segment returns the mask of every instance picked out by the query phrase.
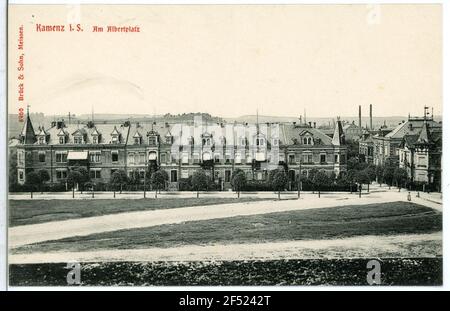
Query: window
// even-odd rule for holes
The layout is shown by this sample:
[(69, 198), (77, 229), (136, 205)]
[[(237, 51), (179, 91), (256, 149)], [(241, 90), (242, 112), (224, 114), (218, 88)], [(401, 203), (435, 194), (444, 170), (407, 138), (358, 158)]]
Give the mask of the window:
[(202, 145), (210, 146), (211, 144), (211, 139), (209, 138), (203, 138), (202, 143), (204, 144)]
[(230, 164), (231, 162), (231, 155), (230, 154), (226, 154), (225, 161), (226, 164)]
[(83, 139), (82, 136), (75, 136), (74, 139), (74, 143), (77, 144), (81, 144), (83, 143)]
[(67, 162), (67, 153), (63, 153), (59, 152), (60, 153), (56, 153), (56, 162), (59, 163), (63, 163)]
[(112, 162), (118, 162), (119, 158), (119, 156), (118, 151), (111, 151)]
[(151, 136), (147, 139), (149, 140), (149, 145), (156, 145), (157, 141), (156, 136)]
[(97, 169), (93, 170), (94, 169), (90, 170), (90, 178), (94, 179), (98, 179), (101, 178), (101, 169)]
[(112, 135), (112, 143), (119, 143), (119, 136), (117, 134), (113, 134), (115, 135)]
[(230, 182), (231, 180), (231, 171), (229, 170), (225, 170), (225, 182)]
[(326, 163), (326, 154), (320, 154), (320, 162), (322, 163)]
[(45, 137), (44, 136), (40, 136), (38, 141), (40, 145), (41, 144), (45, 144)]
[(18, 151), (18, 165), (22, 165), (20, 166), (24, 165), (25, 160), (24, 153), (23, 151)]
[(92, 143), (94, 144), (98, 144), (98, 136), (93, 136), (92, 139)]
[(200, 157), (198, 153), (194, 153), (193, 156), (193, 162), (194, 164), (198, 164), (200, 161)]
[(45, 151), (43, 152), (39, 152), (38, 156), (39, 158), (39, 162), (45, 162)]
[(273, 146), (278, 146), (278, 141), (279, 143), (278, 139), (273, 139)]
[(135, 157), (134, 153), (130, 153), (128, 157), (128, 163), (131, 164), (135, 164)]
[(265, 145), (265, 141), (264, 138), (257, 138), (256, 141), (256, 145), (259, 146), (263, 146)]
[(140, 153), (139, 156), (139, 162), (140, 164), (144, 164), (145, 163), (145, 159), (146, 155), (145, 153)]
[(21, 170), (19, 170), (18, 173), (18, 178), (20, 182), (23, 182), (24, 180), (24, 172)]
[(170, 174), (171, 178), (171, 182), (177, 182), (177, 170), (171, 170), (171, 176)]
[(214, 157), (214, 162), (216, 163), (220, 163), (220, 154), (215, 154)]
[(139, 145), (141, 142), (141, 138), (140, 137), (136, 137), (135, 139), (134, 137), (134, 144)]
[(310, 137), (304, 137), (303, 140), (303, 144), (308, 145), (312, 145), (312, 138)]
[(183, 153), (182, 156), (182, 163), (184, 164), (188, 164), (189, 162), (189, 158), (187, 153)]
[(310, 153), (306, 154), (304, 154), (303, 157), (303, 163), (313, 163), (313, 155)]
[(64, 136), (60, 136), (59, 139), (59, 144), (65, 144), (65, 137)]
[(245, 146), (246, 144), (246, 138), (241, 138), (240, 140), (241, 146)]
[(252, 163), (252, 158), (249, 154), (246, 159), (247, 164), (248, 163)]
[(90, 158), (90, 162), (94, 163), (98, 163), (101, 162), (101, 152), (99, 151), (94, 151), (89, 153)]
[(56, 178), (59, 179), (66, 179), (67, 177), (67, 170), (57, 170), (56, 173)]
[(339, 155), (335, 154), (337, 155), (334, 156), (335, 160), (334, 162), (337, 163), (339, 162)]
[(235, 157), (235, 163), (237, 164), (241, 164), (241, 154), (236, 154)]
[(289, 162), (290, 164), (295, 163), (295, 155), (291, 154), (289, 156)]
[(161, 163), (165, 163), (167, 162), (167, 158), (165, 153), (161, 153), (160, 156), (160, 161)]
[(176, 154), (171, 154), (171, 163), (176, 163), (177, 162), (177, 158)]
[(167, 144), (171, 144), (172, 142), (172, 136), (166, 136), (166, 142)]

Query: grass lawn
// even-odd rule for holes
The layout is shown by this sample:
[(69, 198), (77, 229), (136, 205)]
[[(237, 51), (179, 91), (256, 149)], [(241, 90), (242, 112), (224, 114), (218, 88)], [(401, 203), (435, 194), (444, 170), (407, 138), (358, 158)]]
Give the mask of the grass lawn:
[(442, 214), (430, 208), (407, 202), (393, 202), (389, 203), (314, 209), (216, 219), (187, 222), (185, 223), (116, 231), (44, 242), (20, 247), (11, 251), (15, 253), (42, 252), (51, 251), (83, 251), (105, 249), (120, 249), (162, 247), (172, 247), (184, 245), (200, 245), (220, 243), (252, 243), (291, 240), (342, 238), (360, 235), (380, 235), (426, 233), (434, 232), (442, 230)]
[(88, 200), (9, 200), (9, 226), (15, 226), (78, 218), (104, 215), (125, 212), (174, 208), (205, 205), (209, 205), (259, 201), (262, 200), (267, 201), (271, 199), (239, 198), (203, 198), (175, 198), (153, 199), (110, 199)]
[[(370, 259), (286, 260), (264, 261), (193, 262), (145, 262), (141, 263), (127, 262), (97, 263), (81, 263), (80, 286), (179, 286), (258, 285), (264, 286), (273, 285), (358, 285), (367, 286), (367, 263)], [(381, 285), (410, 285), (435, 286), (442, 285), (442, 258), (388, 258), (379, 260), (381, 267)], [(14, 286), (67, 286), (66, 277), (68, 271), (65, 263), (48, 264), (10, 265), (10, 284)]]

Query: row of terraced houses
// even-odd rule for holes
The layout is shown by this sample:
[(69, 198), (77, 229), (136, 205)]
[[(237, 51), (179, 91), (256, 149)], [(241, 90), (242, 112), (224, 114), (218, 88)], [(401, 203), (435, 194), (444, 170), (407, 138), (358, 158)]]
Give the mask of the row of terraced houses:
[(17, 146), (17, 163), (18, 183), (23, 184), (29, 171), (45, 169), (50, 173), (50, 183), (64, 182), (70, 169), (82, 165), (89, 171), (91, 180), (108, 183), (113, 172), (120, 169), (126, 171), (130, 176), (137, 173), (143, 180), (145, 171), (150, 164), (166, 171), (169, 177), (168, 189), (177, 190), (180, 179), (187, 178), (199, 169), (205, 169), (215, 182), (221, 185), (222, 189), (229, 189), (233, 171), (238, 168), (245, 172), (248, 180), (266, 180), (271, 169), (282, 168), (286, 170), (291, 181), (295, 180), (299, 173), (307, 175), (312, 168), (321, 169), (336, 176), (346, 173), (347, 149), (341, 121), (337, 120), (333, 135), (327, 135), (308, 123), (273, 123), (249, 124), (204, 122), (200, 118), (178, 124), (170, 124), (165, 122), (133, 123), (128, 121), (116, 124), (111, 124), (90, 122), (72, 124), (62, 121), (56, 121), (46, 128), (40, 126), (35, 129), (28, 113)]

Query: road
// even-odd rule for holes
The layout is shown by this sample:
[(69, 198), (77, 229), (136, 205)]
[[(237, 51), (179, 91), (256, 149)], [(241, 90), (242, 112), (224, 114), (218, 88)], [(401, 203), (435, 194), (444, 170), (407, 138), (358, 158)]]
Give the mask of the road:
[[(18, 226), (9, 228), (9, 248), (14, 248), (28, 244), (77, 236), (83, 236), (97, 233), (128, 229), (138, 228), (191, 221), (203, 220), (279, 212), (350, 205), (394, 202), (395, 201), (405, 201), (407, 193), (394, 191), (373, 192), (360, 198), (356, 195), (344, 194), (334, 194), (324, 195), (320, 198), (312, 194), (304, 194), (300, 200), (265, 201), (234, 204), (226, 204), (147, 211), (129, 212), (117, 214), (59, 221), (38, 224)], [(411, 201), (442, 211), (442, 205), (423, 197), (417, 198), (413, 196)]]

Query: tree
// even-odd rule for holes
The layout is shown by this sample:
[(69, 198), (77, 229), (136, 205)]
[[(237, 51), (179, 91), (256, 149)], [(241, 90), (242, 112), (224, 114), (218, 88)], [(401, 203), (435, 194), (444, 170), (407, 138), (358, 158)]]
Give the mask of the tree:
[(235, 170), (234, 170), (231, 181), (233, 188), (237, 193), (238, 198), (240, 197), (240, 193), (241, 191), (245, 186), (247, 181), (246, 178), (244, 171), (240, 170), (242, 169), (237, 169)]
[(77, 170), (70, 170), (67, 177), (67, 183), (72, 186), (72, 197), (74, 198), (75, 185), (80, 183), (83, 178), (83, 177), (79, 171)]
[(286, 185), (288, 182), (288, 178), (284, 170), (283, 169), (279, 169), (271, 172), (271, 176), (270, 181), (274, 189), (274, 190), (278, 192), (278, 199), (280, 199), (280, 192), (285, 189)]
[(389, 190), (391, 186), (392, 185), (394, 176), (393, 174), (395, 169), (393, 167), (389, 166), (385, 166), (383, 170), (383, 179), (389, 186)]
[(375, 167), (377, 168), (376, 169), (375, 171), (376, 175), (376, 179), (380, 186), (381, 186), (382, 183), (384, 178), (383, 179), (384, 170), (384, 166), (380, 165), (379, 165)]
[(406, 181), (408, 177), (407, 171), (403, 168), (395, 168), (393, 175), (393, 179), (396, 183), (399, 191), (400, 191), (401, 187)]
[(39, 182), (38, 184), (41, 191), (42, 194), (42, 184), (50, 180), (50, 176), (47, 170), (43, 169), (42, 169), (37, 172), (37, 173), (39, 177)]
[(151, 182), (152, 186), (155, 191), (155, 198), (157, 198), (157, 191), (165, 188), (165, 185), (169, 178), (167, 172), (164, 170), (160, 170), (162, 169), (155, 171), (151, 176)]
[(120, 193), (122, 193), (123, 185), (126, 185), (128, 182), (128, 177), (125, 171), (123, 170), (116, 170), (111, 176), (110, 182), (114, 189), (114, 198), (115, 196), (115, 190), (117, 186), (120, 186)]
[(40, 178), (38, 173), (33, 171), (32, 171), (26, 174), (26, 183), (27, 185), (30, 189), (31, 198), (33, 198), (33, 191), (37, 185), (38, 186), (40, 183)]
[(18, 182), (17, 165), (17, 152), (12, 152), (12, 150), (10, 148), (11, 152), (9, 159), (9, 175), (8, 173), (9, 179), (9, 188), (12, 189), (16, 186)]
[(361, 197), (361, 192), (362, 184), (370, 184), (370, 179), (369, 174), (366, 168), (365, 170), (364, 170), (357, 172), (356, 176), (355, 177), (356, 180), (359, 184), (359, 194)]
[(313, 185), (317, 188), (318, 192), (318, 196), (320, 199), (321, 189), (322, 187), (330, 185), (331, 183), (330, 177), (327, 175), (325, 171), (321, 170), (316, 173), (312, 181)]
[(371, 182), (375, 180), (376, 180), (377, 173), (376, 172), (376, 166), (372, 164), (369, 164), (366, 168), (367, 173), (369, 177), (370, 181)]
[(84, 188), (85, 183), (86, 183), (90, 180), (89, 171), (88, 172), (87, 168), (83, 167), (79, 166), (81, 167), (77, 167), (74, 169), (80, 173), (80, 178), (79, 183), (81, 194)]
[(205, 170), (200, 169), (200, 170), (195, 171), (193, 175), (192, 176), (192, 185), (194, 190), (197, 191), (197, 199), (199, 196), (199, 191), (202, 190), (207, 190), (208, 188), (208, 177), (204, 171)]

